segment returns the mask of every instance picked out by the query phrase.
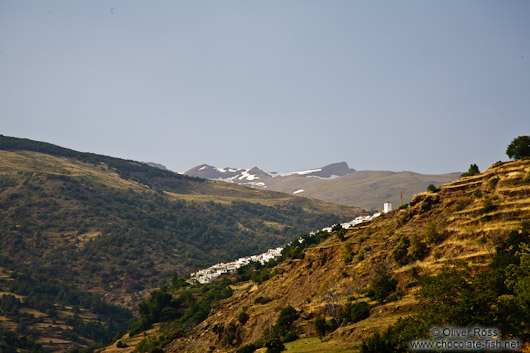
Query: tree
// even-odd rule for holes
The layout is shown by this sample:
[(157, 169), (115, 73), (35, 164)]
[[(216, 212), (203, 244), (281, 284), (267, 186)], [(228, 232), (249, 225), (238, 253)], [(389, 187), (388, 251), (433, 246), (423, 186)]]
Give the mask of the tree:
[(407, 254), (411, 260), (422, 260), (426, 255), (427, 251), (427, 247), (425, 243), (419, 239), (419, 237), (415, 235), (412, 235), (410, 239), (410, 244), (408, 248), (407, 249)]
[(276, 325), (281, 336), (285, 336), (289, 332), (294, 321), (299, 318), (299, 313), (292, 306), (288, 306), (281, 309), (279, 317), (278, 317)]
[(315, 319), (314, 324), (315, 330), (319, 338), (323, 338), (326, 334), (327, 327), (325, 318), (320, 316)]
[(248, 313), (244, 311), (239, 314), (238, 319), (239, 322), (244, 325), (247, 322), (250, 317)]
[(344, 309), (341, 314), (342, 319), (343, 323), (354, 323), (366, 319), (370, 314), (370, 305), (364, 301), (353, 303), (347, 303)]
[(478, 166), (475, 164), (471, 164), (467, 172), (466, 172), (461, 175), (461, 177), (465, 177), (472, 176), (476, 175), (480, 173)]
[(521, 159), (525, 157), (530, 157), (530, 136), (520, 136), (514, 139), (510, 143), (507, 148), (506, 153), (510, 159), (516, 160)]
[(410, 245), (410, 241), (408, 237), (406, 236), (402, 236), (399, 240), (396, 245), (393, 249), (391, 253), (391, 254), (394, 259), (398, 264), (403, 265), (407, 264), (409, 262), (408, 253), (408, 248)]
[(267, 346), (267, 353), (279, 353), (285, 350), (285, 347), (281, 341), (277, 338), (272, 338), (272, 339), (268, 341), (265, 345), (266, 348)]
[(429, 184), (427, 187), (427, 191), (429, 192), (433, 192), (433, 193), (438, 191), (438, 188), (432, 184)]
[(331, 290), (333, 291), (328, 292), (323, 299), (323, 301), (325, 304), (325, 312), (333, 317), (334, 323), (335, 328), (340, 325), (341, 306), (339, 304), (339, 295), (335, 290)]
[(370, 289), (369, 296), (381, 303), (394, 291), (396, 290), (398, 282), (395, 278), (392, 278), (389, 270), (385, 267), (379, 267), (376, 271), (370, 282)]

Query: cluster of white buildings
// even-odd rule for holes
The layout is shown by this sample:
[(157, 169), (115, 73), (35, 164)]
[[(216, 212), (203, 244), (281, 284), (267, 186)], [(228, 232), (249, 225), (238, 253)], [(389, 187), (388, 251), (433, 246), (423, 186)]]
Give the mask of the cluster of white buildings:
[[(345, 229), (347, 229), (351, 227), (364, 222), (369, 221), (380, 216), (383, 213), (387, 213), (391, 211), (392, 211), (392, 203), (390, 202), (385, 202), (383, 212), (379, 212), (374, 214), (370, 216), (360, 216), (349, 222), (343, 223), (341, 223), (341, 226)], [(324, 231), (331, 231), (332, 227), (328, 227), (321, 229)]]
[[(233, 273), (239, 268), (248, 264), (251, 262), (260, 262), (262, 265), (275, 258), (280, 256), (284, 247), (279, 247), (274, 249), (270, 249), (266, 252), (258, 255), (249, 256), (240, 258), (232, 262), (226, 263), (220, 263), (199, 271), (192, 273), (190, 277), (191, 281), (197, 281), (202, 284), (210, 283), (225, 273)], [(386, 213), (392, 211), (392, 204), (389, 202), (385, 202), (383, 212), (376, 213), (370, 216), (360, 216), (351, 221), (352, 222), (341, 223), (341, 226), (346, 229), (356, 225), (373, 219), (379, 217), (382, 213)], [(332, 227), (327, 227), (321, 230), (331, 232)], [(300, 238), (298, 240), (301, 244), (304, 240)], [(309, 234), (315, 234), (314, 232)]]
[(270, 249), (266, 252), (258, 255), (254, 255), (240, 258), (232, 262), (226, 263), (220, 263), (191, 274), (191, 280), (195, 280), (202, 284), (211, 282), (223, 274), (228, 273), (233, 273), (239, 268), (248, 264), (251, 262), (260, 262), (262, 265), (266, 263), (270, 260), (280, 256), (283, 249), (283, 247), (279, 247), (274, 249)]

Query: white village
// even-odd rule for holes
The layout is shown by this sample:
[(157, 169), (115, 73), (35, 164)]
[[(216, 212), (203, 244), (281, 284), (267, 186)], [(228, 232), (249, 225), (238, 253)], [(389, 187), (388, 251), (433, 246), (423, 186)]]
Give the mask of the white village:
[[(234, 261), (226, 263), (219, 263), (205, 269), (200, 270), (190, 275), (190, 281), (194, 282), (196, 281), (202, 284), (210, 283), (225, 273), (233, 273), (239, 268), (253, 262), (259, 262), (263, 265), (270, 260), (281, 256), (283, 247), (279, 247), (267, 250), (267, 252), (258, 255), (254, 255), (240, 258)], [(357, 217), (349, 222), (341, 223), (342, 228), (347, 229), (351, 227), (371, 220), (378, 217), (383, 213), (389, 213), (392, 209), (392, 204), (389, 202), (385, 202), (384, 205), (383, 212), (379, 212), (372, 215), (362, 216)], [(327, 227), (320, 230), (324, 231), (331, 232), (333, 227)], [(301, 244), (304, 240), (300, 238), (298, 240)], [(316, 234), (315, 232), (311, 232), (310, 235)]]

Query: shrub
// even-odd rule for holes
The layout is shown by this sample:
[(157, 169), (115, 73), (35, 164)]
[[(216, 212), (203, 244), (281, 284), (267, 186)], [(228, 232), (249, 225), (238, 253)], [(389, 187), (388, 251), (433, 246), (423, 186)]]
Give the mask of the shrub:
[(347, 303), (344, 310), (342, 311), (341, 315), (343, 323), (354, 323), (365, 319), (369, 317), (370, 313), (370, 307), (368, 303), (363, 301), (364, 302), (351, 303)]
[(478, 166), (475, 164), (471, 164), (467, 172), (466, 172), (462, 174), (461, 173), (461, 177), (465, 177), (472, 176), (476, 175), (480, 173)]
[(417, 280), (421, 279), (420, 273), (421, 271), (421, 267), (417, 266), (413, 266), (410, 271), (411, 276), (415, 279)]
[(376, 272), (370, 283), (370, 291), (371, 297), (381, 303), (394, 291), (396, 290), (398, 284), (397, 280), (391, 277), (386, 268), (379, 268)]
[(265, 347), (267, 347), (267, 353), (279, 353), (286, 349), (285, 348), (285, 347), (281, 341), (277, 338), (272, 338), (272, 339), (267, 342), (266, 341)]
[(302, 249), (298, 246), (295, 247), (291, 249), (290, 257), (293, 259), (302, 259), (306, 256), (305, 255)]
[(136, 353), (154, 352), (154, 350), (158, 348), (158, 346), (160, 343), (157, 339), (156, 337), (146, 337), (137, 345), (133, 352)]
[(361, 249), (357, 255), (357, 259), (359, 262), (364, 260), (365, 258), (365, 251), (363, 248), (362, 251)]
[(346, 229), (344, 229), (340, 223), (335, 225), (332, 228), (332, 232), (335, 232), (340, 241), (344, 241), (345, 239)]
[(255, 352), (257, 348), (255, 344), (248, 344), (244, 346), (243, 346), (237, 350), (237, 353), (251, 353)]
[(409, 261), (407, 254), (408, 256), (408, 248), (410, 244), (408, 237), (404, 236), (402, 236), (399, 240), (396, 245), (393, 249), (391, 254), (393, 258), (398, 264), (403, 265), (407, 264)]
[(496, 187), (500, 179), (499, 177), (495, 177), (491, 179), (490, 179), (488, 183), (491, 189), (494, 190)]
[(482, 209), (484, 213), (490, 212), (496, 208), (493, 203), (491, 199), (488, 199), (484, 200)]
[(323, 338), (326, 334), (327, 327), (325, 318), (323, 317), (317, 317), (314, 322), (314, 324), (315, 330), (319, 338)]
[(441, 240), (441, 234), (437, 232), (436, 225), (434, 222), (430, 222), (427, 227), (424, 233), (423, 239), (429, 244), (434, 244)]
[(257, 298), (256, 298), (254, 302), (256, 304), (265, 304), (273, 300), (269, 297), (265, 297), (261, 296)]
[(241, 312), (238, 317), (238, 321), (243, 325), (247, 322), (250, 317), (248, 313), (245, 312)]
[(299, 338), (298, 337), (298, 336), (294, 330), (290, 330), (285, 336), (283, 340), (284, 343), (286, 343), (294, 341)]
[(345, 264), (347, 264), (351, 262), (353, 258), (353, 253), (349, 246), (345, 246), (343, 250), (343, 260)]
[(299, 317), (299, 313), (292, 306), (288, 306), (281, 309), (276, 325), (280, 335), (285, 336), (291, 329), (292, 323)]
[(427, 253), (427, 247), (425, 243), (420, 240), (418, 236), (414, 235), (413, 234), (410, 241), (410, 245), (407, 250), (408, 257), (412, 260), (422, 260), (425, 256)]
[(326, 328), (327, 331), (332, 332), (336, 330), (339, 326), (339, 323), (334, 319), (332, 318), (327, 321)]
[(400, 219), (399, 221), (401, 225), (405, 225), (412, 217), (412, 215), (408, 213), (405, 213)]
[(438, 191), (439, 189), (435, 186), (433, 184), (429, 184), (427, 187), (427, 191), (430, 192), (432, 192), (433, 193)]
[(408, 207), (408, 203), (405, 203), (401, 205), (396, 209), (398, 210), (407, 209)]

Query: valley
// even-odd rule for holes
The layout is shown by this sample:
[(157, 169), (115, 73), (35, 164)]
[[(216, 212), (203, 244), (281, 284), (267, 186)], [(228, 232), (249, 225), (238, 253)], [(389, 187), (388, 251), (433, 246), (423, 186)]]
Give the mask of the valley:
[[(233, 294), (214, 305), (208, 317), (189, 332), (177, 334), (177, 338), (158, 342), (167, 352), (265, 352), (267, 344), (272, 344), (271, 337), (277, 337), (288, 351), (305, 352), (381, 352), (381, 339), (372, 335), (385, 334), (387, 345), (402, 346), (402, 341), (387, 330), (390, 325), (410, 339), (424, 336), (432, 322), (460, 325), (480, 324), (500, 326), (504, 334), (517, 336), (524, 340), (529, 336), (530, 329), (522, 317), (510, 324), (501, 312), (491, 318), (495, 310), (503, 310), (506, 298), (514, 298), (517, 312), (528, 312), (524, 289), (513, 290), (492, 282), (486, 287), (480, 282), (483, 275), (504, 281), (507, 262), (520, 263), (522, 267), (516, 280), (524, 287), (530, 278), (530, 268), (525, 267), (529, 259), (527, 254), (515, 251), (529, 245), (530, 183), (530, 160), (497, 163), (482, 173), (441, 186), (438, 190), (417, 195), (410, 203), (379, 217), (346, 230), (338, 228), (318, 235), (319, 241), (309, 241), (285, 249), (280, 259), (274, 263), (249, 268), (251, 280), (243, 272), (219, 280), (230, 280)], [(150, 335), (171, 335), (173, 324), (163, 322)], [(470, 305), (496, 302), (496, 308), (488, 306), (476, 311), (474, 317), (465, 312)], [(454, 301), (456, 287), (464, 277), (474, 285), (461, 287)], [(437, 296), (447, 296), (448, 303), (436, 302)], [(104, 352), (128, 351), (109, 346)], [(130, 338), (124, 337), (122, 342), (129, 342)]]
[[(302, 198), (275, 192), (258, 190), (238, 185), (189, 177), (156, 168), (137, 162), (75, 151), (37, 141), (0, 136), (0, 266), (6, 275), (0, 282), (0, 291), (5, 292), (10, 302), (19, 295), (23, 299), (8, 307), (14, 310), (11, 316), (4, 316), (0, 323), (1, 328), (18, 330), (36, 341), (51, 338), (43, 346), (67, 350), (76, 342), (84, 347), (106, 342), (126, 327), (132, 313), (118, 325), (107, 321), (101, 325), (109, 330), (105, 335), (73, 337), (74, 325), (66, 321), (75, 306), (79, 306), (79, 323), (90, 326), (93, 319), (100, 323), (103, 312), (98, 314), (98, 306), (107, 303), (136, 312), (138, 303), (145, 299), (151, 290), (167, 284), (176, 275), (181, 277), (216, 263), (258, 253), (283, 244), (306, 232), (355, 217), (370, 212), (361, 208), (345, 207), (311, 198)], [(42, 293), (27, 291), (12, 284), (23, 278), (26, 283), (38, 283), (43, 286)], [(46, 301), (39, 313), (28, 314), (25, 322), (20, 313), (32, 311), (36, 305), (28, 306), (29, 300)], [(62, 329), (47, 333), (43, 328), (58, 325)], [(89, 295), (91, 299), (84, 302), (74, 298), (80, 295)], [(71, 298), (63, 293), (81, 293)], [(90, 311), (82, 315), (84, 308)]]
[[(482, 173), (470, 173), (459, 179), (418, 193), (410, 201), (378, 215), (366, 209), (337, 204), (306, 197), (253, 188), (216, 180), (212, 181), (181, 175), (137, 162), (73, 151), (41, 142), (3, 137), (0, 141), (0, 289), (1, 295), (0, 344), (5, 352), (15, 349), (38, 352), (82, 350), (104, 352), (262, 352), (283, 347), (289, 352), (383, 352), (379, 342), (384, 342), (386, 351), (402, 351), (403, 339), (422, 338), (433, 323), (497, 325), (503, 333), (526, 340), (530, 333), (523, 316), (505, 316), (505, 311), (528, 312), (525, 287), (530, 276), (530, 259), (523, 250), (530, 245), (530, 159), (496, 163)], [(199, 283), (188, 274), (218, 263), (232, 261), (238, 258), (248, 259), (220, 276)], [(250, 256), (275, 248), (265, 262)], [(451, 297), (458, 293), (457, 301), (436, 302), (437, 295)], [(469, 306), (481, 307), (473, 316), (465, 311)], [(484, 282), (483, 278), (496, 278), (497, 282)]]

